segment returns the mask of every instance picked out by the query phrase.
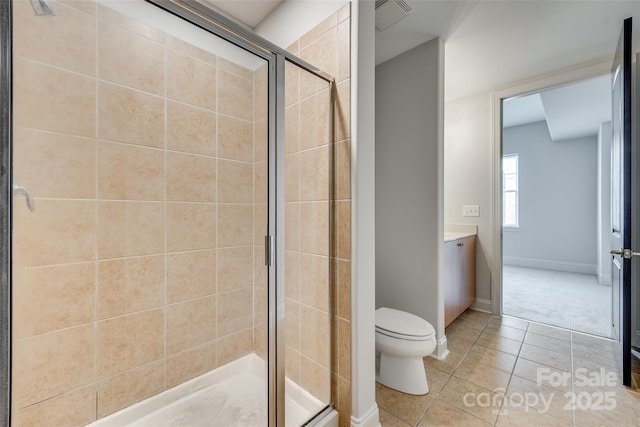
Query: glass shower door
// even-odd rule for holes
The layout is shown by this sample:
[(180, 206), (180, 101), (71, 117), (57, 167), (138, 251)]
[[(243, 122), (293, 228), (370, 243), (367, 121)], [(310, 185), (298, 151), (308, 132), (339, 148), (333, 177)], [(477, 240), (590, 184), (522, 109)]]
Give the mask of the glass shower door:
[[(268, 232), (268, 61), (142, 0), (124, 2), (94, 1), (50, 2), (54, 15), (38, 15), (29, 1), (13, 1), (14, 29), (13, 244), (12, 413), (14, 425), (100, 425), (108, 420), (117, 425), (182, 419), (183, 425), (268, 425), (267, 367), (267, 308), (268, 270), (264, 263), (264, 237)], [(155, 412), (156, 403), (160, 395), (164, 413)], [(138, 402), (137, 412), (126, 409)]]
[(331, 253), (330, 225), (332, 160), (331, 129), (331, 95), (329, 83), (292, 63), (286, 61), (285, 70), (285, 293), (285, 405), (287, 426), (302, 425), (332, 403), (331, 387), (332, 371), (332, 320), (330, 267)]

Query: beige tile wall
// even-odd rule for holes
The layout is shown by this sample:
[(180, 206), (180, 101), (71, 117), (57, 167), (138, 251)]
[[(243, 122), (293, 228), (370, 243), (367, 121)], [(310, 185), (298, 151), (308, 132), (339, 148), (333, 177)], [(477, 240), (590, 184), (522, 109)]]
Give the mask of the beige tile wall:
[[(287, 376), (301, 385), (321, 400), (328, 401), (332, 386), (334, 393), (334, 402), (340, 414), (340, 426), (350, 426), (351, 400), (350, 371), (351, 362), (350, 287), (350, 24), (350, 9), (347, 5), (324, 21), (289, 47), (290, 51), (334, 76), (336, 80), (334, 103), (335, 112), (333, 139), (329, 136), (330, 92), (326, 82), (290, 64), (286, 65), (285, 87), (286, 179), (286, 290), (286, 324), (285, 367)], [(334, 304), (329, 311), (330, 285)], [(334, 345), (330, 346), (330, 332), (334, 333)], [(331, 347), (335, 363), (331, 367)], [(327, 231), (332, 224), (331, 239)]]
[(20, 195), (15, 198), (14, 259), (14, 336), (13, 401), (15, 425), (84, 425), (255, 350), (264, 354), (266, 274), (261, 245), (266, 229), (266, 69), (253, 72), (88, 1), (52, 2), (56, 17), (36, 17), (28, 1), (15, 1), (15, 61), (15, 183), (24, 185), (35, 199), (35, 212), (28, 211)]

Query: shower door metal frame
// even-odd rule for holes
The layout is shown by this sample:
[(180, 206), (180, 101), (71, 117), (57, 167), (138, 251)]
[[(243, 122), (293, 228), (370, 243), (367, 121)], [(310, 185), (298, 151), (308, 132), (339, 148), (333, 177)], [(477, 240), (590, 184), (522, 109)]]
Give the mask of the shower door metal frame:
[(11, 412), (11, 395), (10, 391), (11, 371), (11, 271), (12, 247), (11, 242), (12, 216), (12, 123), (12, 1), (0, 1), (0, 190), (2, 194), (0, 201), (0, 425), (9, 427)]

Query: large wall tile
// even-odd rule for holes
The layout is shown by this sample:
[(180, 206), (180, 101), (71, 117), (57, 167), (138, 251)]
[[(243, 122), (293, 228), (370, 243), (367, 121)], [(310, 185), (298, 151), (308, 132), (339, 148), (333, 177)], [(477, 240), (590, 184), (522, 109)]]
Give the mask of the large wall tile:
[(266, 204), (268, 201), (268, 195), (269, 190), (268, 185), (268, 164), (266, 161), (258, 163), (254, 164), (253, 179), (253, 187), (254, 197), (253, 201), (257, 204)]
[(300, 146), (302, 150), (328, 144), (329, 142), (329, 125), (330, 99), (328, 89), (300, 102), (300, 129), (305, 129), (301, 135)]
[(56, 15), (44, 18), (35, 14), (30, 3), (25, 1), (17, 1), (13, 3), (14, 13), (14, 21), (20, 24), (14, 26), (14, 56), (19, 57), (24, 57), (61, 68), (90, 76), (95, 76), (96, 70), (96, 23), (94, 18), (64, 5), (56, 6)]
[(164, 356), (164, 331), (165, 315), (163, 309), (156, 309), (98, 322), (97, 333), (97, 375), (99, 379), (104, 379), (142, 365), (158, 360)]
[(217, 319), (218, 327), (218, 337), (222, 337), (243, 329), (253, 327), (253, 294), (251, 286), (242, 289), (224, 293), (218, 294), (218, 315)]
[(300, 50), (300, 57), (308, 61), (313, 61), (312, 63), (317, 67), (330, 75), (335, 77), (337, 72), (338, 40), (338, 31), (336, 26), (334, 26), (324, 33), (324, 34), (307, 45)]
[(127, 144), (98, 141), (98, 195), (99, 199), (116, 200), (136, 200), (159, 201), (164, 200), (164, 151), (155, 149), (135, 146)]
[(169, 306), (167, 310), (167, 342), (166, 346), (168, 354), (175, 354), (185, 350), (214, 340), (216, 336), (216, 296), (210, 296)]
[(218, 353), (217, 355), (218, 365), (223, 365), (248, 354), (252, 352), (253, 346), (253, 328), (249, 328), (226, 336), (219, 340), (217, 348)]
[(99, 120), (98, 137), (106, 140), (160, 148), (164, 148), (164, 131), (165, 103), (163, 98), (123, 87), (107, 83), (99, 83), (99, 104), (98, 108)]
[(169, 203), (167, 206), (167, 250), (171, 252), (216, 248), (216, 207), (214, 204), (196, 203)]
[(300, 256), (300, 282), (301, 286), (300, 293), (300, 301), (303, 303), (321, 310), (328, 311), (329, 307), (329, 258), (325, 256), (319, 256), (302, 253)]
[(14, 196), (14, 266), (37, 266), (75, 262), (90, 261), (95, 259), (95, 202), (91, 201), (35, 199), (35, 211), (29, 211), (25, 205), (24, 201), (16, 198), (23, 196)]
[(216, 251), (215, 249), (190, 252), (174, 253), (167, 254), (166, 268), (167, 294), (167, 303), (173, 303), (214, 294), (216, 291)]
[(41, 64), (17, 58), (14, 62), (14, 126), (19, 127), (37, 129), (80, 136), (95, 137), (96, 121), (96, 83), (94, 79)]
[[(167, 101), (167, 149), (209, 156), (216, 156), (216, 114), (207, 110), (177, 102)], [(223, 125), (219, 124), (218, 129)]]
[(305, 305), (301, 305), (300, 310), (300, 318), (302, 334), (300, 343), (301, 353), (327, 369), (330, 365), (330, 344), (329, 339), (330, 323), (328, 313)]
[(100, 79), (120, 84), (129, 87), (158, 95), (164, 95), (165, 78), (164, 73), (165, 50), (162, 45), (145, 37), (101, 21), (98, 28), (98, 45), (99, 65), (98, 74)]
[(253, 120), (253, 84), (252, 80), (246, 79), (224, 71), (219, 71), (219, 77), (218, 110), (221, 114), (249, 121)]
[(224, 160), (218, 160), (218, 174), (219, 178), (218, 189), (218, 203), (252, 203), (254, 198), (253, 190), (253, 164), (241, 162)]
[(214, 66), (195, 58), (176, 51), (170, 48), (167, 52), (167, 97), (179, 101), (204, 108), (214, 111), (216, 110), (216, 78), (218, 71)]
[(102, 319), (149, 309), (161, 306), (164, 302), (164, 280), (165, 266), (164, 255), (158, 256), (118, 259), (98, 262), (98, 319)]
[(96, 420), (96, 396), (95, 385), (92, 385), (69, 392), (16, 411), (11, 426), (20, 427), (57, 426), (84, 426)]
[(217, 251), (218, 259), (218, 292), (225, 292), (253, 285), (253, 246), (242, 246), (240, 247), (222, 248)]
[(22, 408), (62, 394), (93, 382), (95, 377), (95, 326), (91, 324), (67, 329), (55, 332), (17, 340), (15, 344), (14, 357), (14, 377), (21, 379), (13, 385), (13, 401), (16, 408)]
[(164, 252), (165, 235), (164, 208), (163, 203), (143, 202), (98, 202), (98, 255), (100, 259), (156, 254)]
[(327, 368), (304, 356), (301, 357), (300, 379), (301, 385), (314, 396), (324, 402), (330, 402), (331, 384), (331, 376), (330, 372)]
[(222, 204), (218, 206), (218, 247), (240, 246), (251, 245), (253, 241), (253, 205), (226, 204)]
[(300, 178), (300, 199), (306, 201), (320, 201), (329, 199), (329, 180), (330, 176), (329, 161), (329, 145), (301, 152), (299, 156)]
[(13, 282), (13, 334), (17, 338), (49, 332), (91, 322), (95, 315), (95, 263), (91, 262), (47, 267), (14, 269)]
[(214, 202), (216, 199), (216, 181), (218, 172), (216, 168), (216, 160), (212, 158), (188, 154), (169, 152), (166, 159), (167, 167), (166, 184), (167, 200), (172, 201), (209, 202)]
[(163, 361), (158, 361), (120, 374), (98, 383), (97, 398), (97, 417), (101, 418), (111, 414), (117, 411), (161, 392), (165, 389), (164, 385), (165, 381), (165, 369)]
[(167, 378), (167, 387), (173, 387), (207, 372), (217, 367), (217, 343), (210, 343), (202, 346), (190, 349), (167, 358), (166, 366)]
[(319, 255), (329, 255), (329, 209), (328, 202), (303, 202), (300, 206), (301, 251)]
[(257, 162), (266, 161), (268, 156), (268, 123), (267, 119), (261, 119), (254, 123), (254, 161)]
[(246, 79), (252, 79), (254, 74), (255, 73), (251, 70), (221, 57), (218, 57), (218, 66), (220, 70), (224, 70), (230, 73)]
[(25, 187), (32, 197), (85, 199), (96, 197), (96, 143), (94, 139), (70, 136), (24, 129), (15, 129), (13, 145), (14, 153), (14, 182)]
[(221, 158), (249, 162), (253, 161), (253, 123), (221, 115), (218, 118), (218, 156)]

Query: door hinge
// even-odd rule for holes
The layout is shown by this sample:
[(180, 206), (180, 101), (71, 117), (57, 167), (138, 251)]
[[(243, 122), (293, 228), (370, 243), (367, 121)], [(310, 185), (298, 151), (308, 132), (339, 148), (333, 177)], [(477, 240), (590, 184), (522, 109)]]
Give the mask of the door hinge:
[(630, 249), (622, 249), (620, 250), (612, 250), (609, 252), (613, 255), (617, 255), (621, 256), (625, 259), (631, 259), (635, 256), (640, 256), (640, 252), (635, 252)]
[(274, 253), (275, 253), (274, 242), (273, 236), (269, 235), (265, 236), (265, 265), (269, 267), (273, 267)]

